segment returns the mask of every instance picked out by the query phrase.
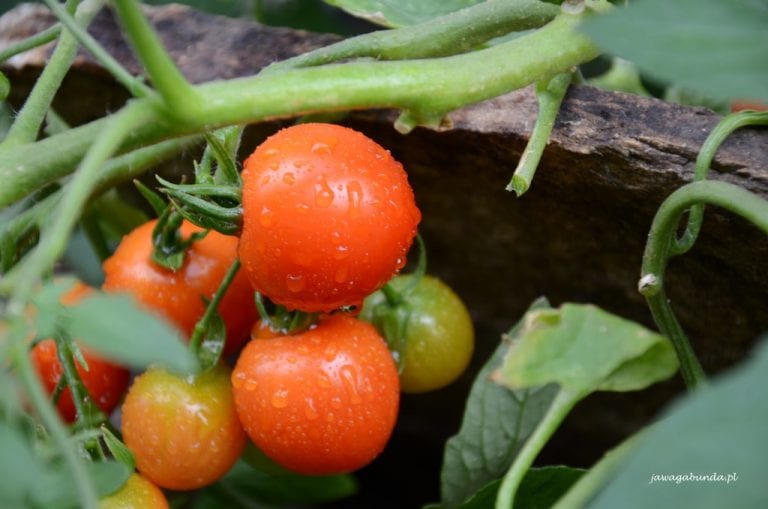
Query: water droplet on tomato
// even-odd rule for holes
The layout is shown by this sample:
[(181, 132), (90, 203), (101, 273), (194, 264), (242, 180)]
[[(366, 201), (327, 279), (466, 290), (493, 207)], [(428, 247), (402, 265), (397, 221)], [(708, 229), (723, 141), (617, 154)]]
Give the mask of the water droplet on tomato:
[(329, 207), (332, 203), (335, 196), (333, 191), (325, 179), (326, 178), (321, 178), (315, 186), (315, 201), (316, 205), (320, 207), (325, 208)]
[(286, 172), (285, 174), (284, 172), (282, 179), (285, 184), (290, 185), (294, 184), (296, 180), (296, 179), (295, 175), (291, 172)]
[(267, 228), (273, 225), (274, 219), (274, 214), (268, 207), (263, 207), (259, 216), (259, 222), (263, 227)]
[(325, 418), (327, 422), (333, 422), (335, 418), (335, 416), (332, 412), (328, 412)]
[(350, 401), (354, 404), (359, 404), (362, 400), (358, 392), (356, 372), (354, 367), (350, 365), (345, 365), (340, 368), (340, 375), (343, 383), (350, 397)]
[(343, 283), (347, 281), (348, 279), (348, 269), (345, 267), (341, 267), (343, 268), (338, 269), (335, 274), (334, 276), (334, 280), (338, 283)]
[(333, 397), (330, 402), (331, 407), (338, 410), (342, 408), (342, 403), (341, 398), (337, 397)]
[(242, 387), (245, 381), (246, 377), (245, 373), (243, 372), (236, 372), (235, 375), (232, 380), (232, 384), (234, 388), (238, 388)]
[(293, 355), (289, 355), (286, 359), (288, 363), (293, 364), (297, 363), (297, 357)]
[(338, 352), (337, 348), (333, 345), (329, 345), (325, 350), (324, 353), (325, 359), (330, 362), (334, 360), (335, 359)]
[(264, 153), (265, 156), (275, 156), (279, 154), (279, 150), (278, 150), (274, 148), (268, 148), (270, 149), (266, 149)]
[(317, 419), (319, 415), (315, 407), (313, 399), (307, 398), (306, 400), (307, 406), (305, 410), (305, 415), (307, 419), (312, 420)]
[(301, 274), (289, 274), (286, 278), (286, 285), (289, 291), (295, 293), (299, 292), (304, 289), (305, 285), (305, 280)]
[(347, 193), (349, 216), (354, 219), (358, 217), (360, 213), (360, 209), (363, 198), (363, 192), (361, 184), (357, 181), (352, 181), (347, 184)]
[(288, 406), (288, 395), (286, 390), (277, 390), (272, 396), (270, 402), (273, 407), (279, 409), (284, 408)]
[(246, 391), (252, 392), (252, 391), (256, 390), (258, 384), (255, 380), (251, 379), (247, 379), (244, 383), (244, 387)]
[(309, 211), (310, 207), (307, 203), (297, 202), (295, 206), (296, 210), (301, 213), (305, 213)]
[(335, 260), (343, 260), (349, 256), (349, 247), (344, 245), (337, 245), (332, 255)]
[(309, 351), (308, 347), (304, 345), (301, 345), (297, 347), (297, 351), (301, 354), (303, 355), (307, 355), (309, 352)]
[(326, 155), (331, 153), (331, 148), (328, 144), (321, 142), (315, 142), (311, 148), (311, 152), (317, 155)]

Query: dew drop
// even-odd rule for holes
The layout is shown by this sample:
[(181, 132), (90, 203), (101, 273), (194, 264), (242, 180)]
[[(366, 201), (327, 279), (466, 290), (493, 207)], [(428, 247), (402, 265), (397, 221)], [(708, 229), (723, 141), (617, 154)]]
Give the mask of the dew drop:
[(279, 150), (278, 150), (274, 148), (268, 148), (270, 149), (266, 149), (264, 153), (265, 156), (275, 156), (279, 154)]
[(338, 352), (337, 348), (335, 346), (331, 345), (325, 349), (324, 354), (326, 360), (330, 362), (334, 360), (335, 359)]
[(337, 270), (334, 276), (334, 280), (338, 283), (343, 283), (347, 281), (348, 279), (348, 270), (345, 266)]
[(258, 385), (256, 381), (252, 379), (249, 379), (244, 382), (244, 387), (246, 391), (250, 391), (251, 392), (256, 390), (257, 386)]
[(277, 390), (272, 396), (270, 402), (273, 407), (278, 409), (288, 407), (288, 395), (286, 390)]
[(296, 364), (297, 362), (297, 357), (293, 355), (289, 355), (286, 359), (288, 363), (292, 364)]
[(326, 416), (325, 418), (327, 422), (333, 422), (335, 418), (335, 415), (331, 412), (329, 412)]
[(329, 207), (332, 203), (335, 196), (333, 191), (325, 179), (326, 178), (321, 178), (319, 182), (315, 186), (315, 201), (316, 205), (320, 207), (325, 208)]
[(314, 402), (310, 397), (306, 399), (307, 406), (305, 410), (305, 415), (307, 419), (312, 420), (317, 419), (319, 415), (315, 407)]
[(338, 397), (333, 397), (331, 400), (330, 404), (332, 408), (337, 410), (342, 408), (342, 402), (340, 398)]
[(242, 387), (245, 381), (246, 376), (244, 372), (239, 372), (235, 374), (235, 375), (232, 379), (232, 384), (234, 388), (238, 388)]
[(305, 286), (305, 280), (301, 274), (289, 274), (286, 278), (286, 285), (289, 291), (296, 293), (301, 291)]
[(321, 142), (315, 142), (311, 148), (311, 152), (317, 155), (327, 155), (331, 153), (331, 148), (328, 144)]
[(283, 174), (282, 179), (282, 180), (285, 184), (290, 185), (294, 184), (296, 180), (295, 174), (291, 172), (287, 172)]
[(274, 214), (268, 207), (263, 207), (259, 216), (259, 222), (263, 227), (267, 228), (271, 226), (274, 222)]
[(310, 207), (307, 203), (297, 202), (295, 206), (298, 212), (303, 213), (305, 213), (309, 211)]
[(344, 245), (337, 245), (332, 255), (335, 260), (343, 260), (349, 256), (349, 247)]
[(302, 355), (306, 355), (310, 352), (309, 351), (308, 347), (304, 345), (301, 345), (297, 347), (297, 349), (298, 353)]
[(347, 197), (350, 217), (354, 219), (358, 217), (360, 213), (360, 208), (363, 196), (363, 192), (361, 184), (357, 181), (352, 181), (347, 184)]
[(340, 368), (340, 374), (344, 385), (350, 397), (350, 401), (354, 404), (359, 404), (362, 400), (358, 392), (356, 378), (355, 368), (350, 365), (345, 365)]

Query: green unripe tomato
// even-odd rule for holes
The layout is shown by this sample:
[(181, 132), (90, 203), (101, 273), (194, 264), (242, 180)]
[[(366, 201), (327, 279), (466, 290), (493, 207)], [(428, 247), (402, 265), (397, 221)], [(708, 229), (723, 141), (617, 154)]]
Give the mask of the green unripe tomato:
[[(419, 393), (441, 388), (452, 382), (461, 375), (469, 363), (474, 347), (474, 329), (468, 310), (453, 290), (440, 280), (425, 274), (413, 288), (408, 289), (414, 276), (404, 275), (393, 278), (389, 284), (396, 292), (401, 292), (401, 303), (394, 308), (389, 303), (381, 290), (374, 293), (365, 300), (360, 317), (375, 324), (399, 357), (401, 391), (409, 393)], [(388, 315), (400, 321), (399, 326), (385, 326)], [(402, 338), (393, 337), (399, 329)]]

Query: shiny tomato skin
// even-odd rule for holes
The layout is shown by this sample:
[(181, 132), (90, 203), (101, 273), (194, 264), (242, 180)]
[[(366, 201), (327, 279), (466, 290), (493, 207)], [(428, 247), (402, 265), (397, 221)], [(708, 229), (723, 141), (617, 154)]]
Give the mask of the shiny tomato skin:
[[(80, 349), (87, 364), (88, 370), (75, 359), (77, 371), (83, 383), (97, 406), (107, 415), (111, 413), (120, 401), (127, 388), (130, 378), (130, 373), (128, 369), (105, 360), (90, 352), (80, 344)], [(32, 362), (48, 394), (52, 395), (63, 374), (63, 369), (58, 359), (56, 343), (53, 339), (45, 339), (34, 346), (31, 351)], [(76, 411), (71, 395), (71, 391), (68, 386), (60, 393), (56, 406), (59, 414), (66, 423), (73, 423), (76, 419)]]
[(283, 129), (262, 143), (244, 163), (243, 180), (243, 228), (239, 248), (240, 258), (254, 288), (278, 304), (310, 312), (327, 312), (343, 306), (359, 304), (369, 294), (381, 286), (403, 267), (421, 217), (404, 169), (385, 149), (361, 133), (345, 127), (330, 124), (308, 123)]
[[(193, 243), (186, 254), (183, 266), (175, 272), (157, 265), (151, 260), (152, 246), (152, 232), (157, 220), (152, 220), (142, 225), (124, 237), (112, 256), (104, 262), (105, 280), (103, 286), (104, 291), (122, 291), (130, 293), (148, 309), (161, 315), (179, 328), (189, 338), (196, 323), (203, 315), (206, 305), (201, 297), (211, 299), (237, 255), (237, 238), (211, 231), (202, 239)], [(227, 337), (224, 354), (233, 354), (248, 338), (248, 333), (257, 315), (253, 298), (253, 292), (245, 274), (239, 271), (219, 305), (219, 311), (226, 325)], [(185, 220), (180, 228), (184, 239), (201, 229)]]
[[(412, 290), (404, 295), (404, 304), (410, 313), (405, 332), (405, 347), (401, 353), (402, 359), (402, 368), (400, 374), (401, 390), (408, 393), (419, 393), (439, 389), (451, 383), (463, 373), (471, 360), (475, 340), (473, 323), (470, 314), (463, 302), (453, 290), (438, 278), (424, 274)], [(377, 292), (366, 298), (360, 317), (371, 321), (373, 308), (386, 300), (382, 292)], [(402, 275), (394, 278), (390, 283), (395, 290), (402, 291), (411, 284), (413, 275)]]
[(384, 449), (396, 422), (399, 402), (399, 384), (395, 364), (383, 340), (372, 326), (348, 315), (340, 314), (322, 318), (316, 327), (296, 335), (265, 339), (253, 338), (242, 351), (232, 375), (232, 381), (238, 415), (253, 443), (277, 464), (295, 472), (312, 475), (331, 474), (354, 471), (368, 464)]
[(116, 492), (104, 498), (99, 501), (99, 509), (169, 509), (169, 504), (162, 490), (148, 480), (135, 472), (128, 479), (124, 485)]
[[(106, 415), (110, 414), (119, 403), (128, 386), (131, 372), (126, 368), (108, 361), (91, 352), (82, 345), (78, 345), (88, 367), (87, 371), (75, 358), (75, 363), (78, 374), (94, 402)], [(42, 383), (48, 394), (52, 395), (63, 374), (63, 368), (58, 358), (56, 344), (53, 339), (46, 339), (37, 343), (30, 352), (31, 360)], [(60, 394), (56, 405), (58, 413), (65, 422), (72, 423), (76, 420), (76, 411), (70, 390), (67, 386)], [(93, 290), (81, 282), (77, 282), (61, 296), (61, 303), (65, 305), (74, 305)]]
[(237, 460), (245, 446), (246, 438), (236, 414), (230, 383), (230, 371), (222, 364), (196, 376), (178, 376), (158, 368), (151, 368), (135, 379), (129, 390), (122, 407), (122, 429), (124, 442), (134, 455), (138, 472), (160, 487), (175, 490), (192, 490), (211, 484), (223, 476)]

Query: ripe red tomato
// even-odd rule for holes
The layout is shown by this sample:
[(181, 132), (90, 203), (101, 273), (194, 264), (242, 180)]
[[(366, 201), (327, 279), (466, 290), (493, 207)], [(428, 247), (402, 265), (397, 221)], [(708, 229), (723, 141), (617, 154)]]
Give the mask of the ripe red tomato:
[[(423, 275), (417, 284), (403, 295), (403, 304), (408, 316), (404, 331), (404, 344), (400, 354), (402, 358), (401, 363), (400, 381), (403, 392), (418, 393), (442, 388), (452, 382), (463, 373), (470, 361), (474, 347), (474, 328), (469, 312), (459, 297), (442, 281), (432, 276)], [(359, 318), (374, 322), (378, 306), (387, 306), (384, 294), (380, 291), (367, 297)], [(389, 284), (397, 291), (403, 291), (412, 284), (413, 275), (404, 275), (393, 278)]]
[[(151, 259), (152, 245), (152, 232), (157, 220), (152, 220), (142, 225), (124, 237), (112, 256), (104, 262), (105, 281), (103, 287), (105, 291), (125, 291), (131, 293), (138, 301), (151, 310), (160, 314), (177, 326), (189, 338), (196, 323), (203, 315), (206, 305), (201, 297), (211, 298), (237, 255), (237, 239), (212, 231), (188, 248), (182, 268), (175, 272), (157, 265)], [(227, 337), (224, 354), (228, 355), (236, 351), (248, 338), (249, 331), (256, 318), (256, 313), (252, 290), (245, 274), (241, 270), (234, 279), (219, 306), (219, 311), (226, 325)], [(181, 233), (185, 238), (201, 229), (184, 220), (181, 227)]]
[(276, 463), (298, 473), (318, 475), (353, 471), (371, 462), (384, 448), (396, 422), (399, 400), (399, 383), (395, 364), (383, 340), (371, 325), (347, 315), (340, 314), (325, 317), (313, 328), (296, 335), (268, 339), (256, 338), (250, 341), (242, 351), (232, 375), (232, 383), (236, 406), (241, 422), (254, 444)]
[[(125, 392), (131, 375), (128, 369), (107, 361), (92, 353), (80, 344), (79, 346), (88, 369), (75, 360), (77, 372), (95, 404), (108, 416), (117, 405)], [(53, 339), (45, 339), (34, 346), (30, 353), (33, 364), (44, 387), (49, 394), (53, 394), (63, 374), (63, 368), (58, 358), (56, 344)], [(56, 405), (60, 415), (65, 422), (72, 423), (76, 418), (76, 410), (72, 399), (71, 390), (67, 387), (60, 394)], [(61, 302), (66, 305), (73, 304), (89, 293), (92, 289), (81, 283), (77, 283), (61, 297)]]
[(128, 479), (124, 485), (116, 492), (100, 500), (99, 505), (99, 509), (169, 509), (169, 504), (163, 492), (158, 487), (148, 480), (138, 474), (134, 473)]
[(136, 378), (125, 399), (122, 409), (122, 430), (124, 442), (134, 455), (138, 472), (160, 487), (176, 490), (191, 490), (211, 484), (220, 478), (232, 467), (244, 448), (246, 438), (237, 416), (232, 395), (229, 369), (221, 365), (195, 376), (181, 377), (154, 367)]
[(421, 217), (404, 169), (385, 149), (359, 132), (337, 125), (313, 123), (297, 125), (280, 131), (262, 143), (245, 162), (243, 174), (243, 228), (239, 249), (240, 257), (253, 287), (276, 303), (309, 312), (328, 311), (347, 305), (356, 305), (391, 278), (404, 264)]

